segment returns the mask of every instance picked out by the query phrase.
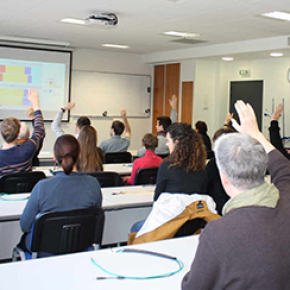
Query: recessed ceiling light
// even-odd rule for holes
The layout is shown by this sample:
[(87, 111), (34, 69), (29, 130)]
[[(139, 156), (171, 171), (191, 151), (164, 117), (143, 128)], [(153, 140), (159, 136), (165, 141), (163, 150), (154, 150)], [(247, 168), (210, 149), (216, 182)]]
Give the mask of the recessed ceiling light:
[(103, 47), (107, 47), (121, 49), (127, 49), (130, 47), (126, 45), (122, 45), (110, 44), (102, 44)]
[(282, 57), (283, 55), (283, 53), (270, 53), (270, 56), (275, 57)]
[(180, 32), (174, 31), (170, 31), (168, 32), (164, 32), (165, 35), (177, 37), (187, 38), (191, 38), (199, 36), (199, 34), (194, 33)]
[(225, 61), (232, 61), (235, 59), (232, 57), (222, 57), (222, 60)]
[(262, 14), (262, 16), (270, 18), (278, 19), (283, 20), (290, 21), (290, 14), (285, 12), (274, 11), (272, 12)]
[(62, 22), (72, 24), (85, 25), (85, 20), (77, 19), (70, 18), (67, 18), (60, 20)]

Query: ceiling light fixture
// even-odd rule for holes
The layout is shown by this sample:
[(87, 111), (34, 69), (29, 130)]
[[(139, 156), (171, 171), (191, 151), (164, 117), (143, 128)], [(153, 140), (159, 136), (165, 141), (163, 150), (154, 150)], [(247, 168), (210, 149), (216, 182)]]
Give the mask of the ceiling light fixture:
[(72, 24), (85, 25), (85, 20), (80, 19), (66, 18), (65, 19), (61, 19), (60, 21), (66, 23)]
[(130, 47), (126, 45), (109, 44), (102, 44), (103, 47), (115, 48), (120, 49), (127, 49)]
[(282, 12), (278, 11), (274, 11), (272, 12), (261, 14), (261, 15), (265, 17), (277, 19), (282, 20), (290, 21), (290, 13)]
[(4, 36), (0, 36), (0, 41), (2, 41), (14, 43), (34, 44), (43, 45), (62, 46), (68, 47), (71, 44), (68, 42), (51, 40), (47, 39), (27, 38), (15, 37)]
[(195, 33), (180, 32), (174, 31), (168, 31), (170, 32), (165, 32), (162, 34), (169, 36), (179, 37), (186, 38), (193, 38), (199, 36), (199, 34)]
[(222, 57), (222, 60), (225, 61), (232, 61), (235, 59), (232, 57)]
[(270, 56), (275, 57), (282, 57), (283, 55), (283, 53), (270, 53)]

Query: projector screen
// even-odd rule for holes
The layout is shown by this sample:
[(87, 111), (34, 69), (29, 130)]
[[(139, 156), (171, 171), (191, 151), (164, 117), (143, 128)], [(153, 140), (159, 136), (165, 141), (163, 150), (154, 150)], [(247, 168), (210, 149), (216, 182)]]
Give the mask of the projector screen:
[[(30, 120), (26, 113), (26, 107), (31, 105), (27, 97), (28, 89), (38, 89), (40, 100), (40, 106), (42, 110), (45, 122), (53, 120), (56, 114), (70, 99), (70, 89), (71, 51), (62, 51), (4, 46), (0, 46), (0, 119), (2, 120), (8, 117), (14, 117), (23, 120)], [(69, 113), (65, 112), (63, 119), (65, 121), (69, 121)]]

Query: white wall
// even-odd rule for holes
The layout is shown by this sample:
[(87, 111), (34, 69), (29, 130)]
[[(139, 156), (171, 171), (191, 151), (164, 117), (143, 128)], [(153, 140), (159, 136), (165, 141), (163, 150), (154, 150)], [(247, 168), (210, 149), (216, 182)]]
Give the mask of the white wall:
[[(249, 61), (243, 61), (220, 64), (226, 72), (221, 80), (224, 87), (223, 92), (229, 97), (229, 87), (230, 81), (241, 81), (262, 80), (264, 81), (263, 104), (263, 113), (272, 114), (272, 100), (273, 98), (276, 106), (281, 103), (283, 98), (285, 102), (285, 135), (290, 136), (290, 117), (287, 113), (290, 108), (290, 85), (286, 77), (288, 69), (290, 68), (290, 58), (282, 57), (284, 58), (274, 58), (260, 59)], [(270, 124), (270, 118), (266, 117), (263, 117), (263, 124), (262, 122), (263, 133), (268, 137), (268, 128)], [(245, 69), (251, 69), (251, 77), (243, 77), (239, 75), (239, 71)], [(279, 125), (283, 128), (282, 117)]]
[[(284, 57), (282, 58), (270, 58), (251, 60), (227, 62), (209, 60), (205, 58), (201, 59), (181, 61), (181, 81), (194, 81), (193, 125), (197, 120), (203, 120), (208, 124), (209, 130), (209, 136), (212, 137), (215, 131), (223, 125), (224, 120), (229, 108), (230, 90), (230, 81), (240, 81), (263, 80), (264, 84), (263, 113), (272, 114), (272, 99), (274, 98), (276, 105), (282, 102), (283, 97), (285, 104), (285, 136), (290, 136), (290, 117), (287, 113), (290, 108), (290, 85), (286, 77), (290, 64), (290, 58)], [(264, 117), (262, 126), (264, 135), (268, 136), (268, 128), (270, 124), (270, 118)], [(251, 69), (251, 77), (243, 77), (239, 75), (239, 70)], [(280, 126), (283, 130), (283, 123), (281, 117)]]
[[(145, 64), (144, 65), (142, 56), (134, 54), (119, 52), (96, 50), (78, 49), (73, 52), (73, 57), (72, 70), (80, 70), (97, 71), (119, 73), (153, 75), (153, 70), (151, 65)], [(152, 118), (140, 119), (135, 118), (133, 119), (128, 118), (131, 126), (133, 139), (129, 149), (136, 150), (140, 147), (142, 138), (145, 133), (152, 131), (151, 122), (152, 124)], [(98, 143), (105, 139), (109, 139), (110, 126), (113, 120), (110, 118), (106, 120), (96, 118), (91, 120), (98, 133)], [(52, 151), (53, 145), (56, 139), (50, 127), (50, 123), (45, 123), (46, 133), (46, 137), (44, 142), (43, 151)], [(63, 123), (63, 128), (66, 133), (74, 134), (76, 118), (71, 118), (70, 123)], [(123, 105), (126, 109), (126, 104)], [(73, 116), (73, 109), (71, 113)]]

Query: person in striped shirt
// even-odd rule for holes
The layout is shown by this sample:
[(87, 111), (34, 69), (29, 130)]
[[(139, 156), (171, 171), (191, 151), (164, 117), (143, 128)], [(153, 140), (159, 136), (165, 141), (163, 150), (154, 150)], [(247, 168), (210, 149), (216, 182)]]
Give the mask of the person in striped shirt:
[(29, 91), (28, 98), (31, 103), (34, 110), (34, 117), (33, 121), (34, 125), (33, 133), (30, 139), (26, 142), (18, 146), (18, 137), (20, 130), (21, 124), (19, 120), (15, 118), (8, 118), (4, 119), (0, 126), (1, 134), (4, 142), (0, 151), (0, 174), (14, 173), (24, 171), (30, 171), (32, 168), (32, 159), (39, 146), (45, 135), (44, 123), (42, 113), (40, 109), (38, 92), (35, 88)]

